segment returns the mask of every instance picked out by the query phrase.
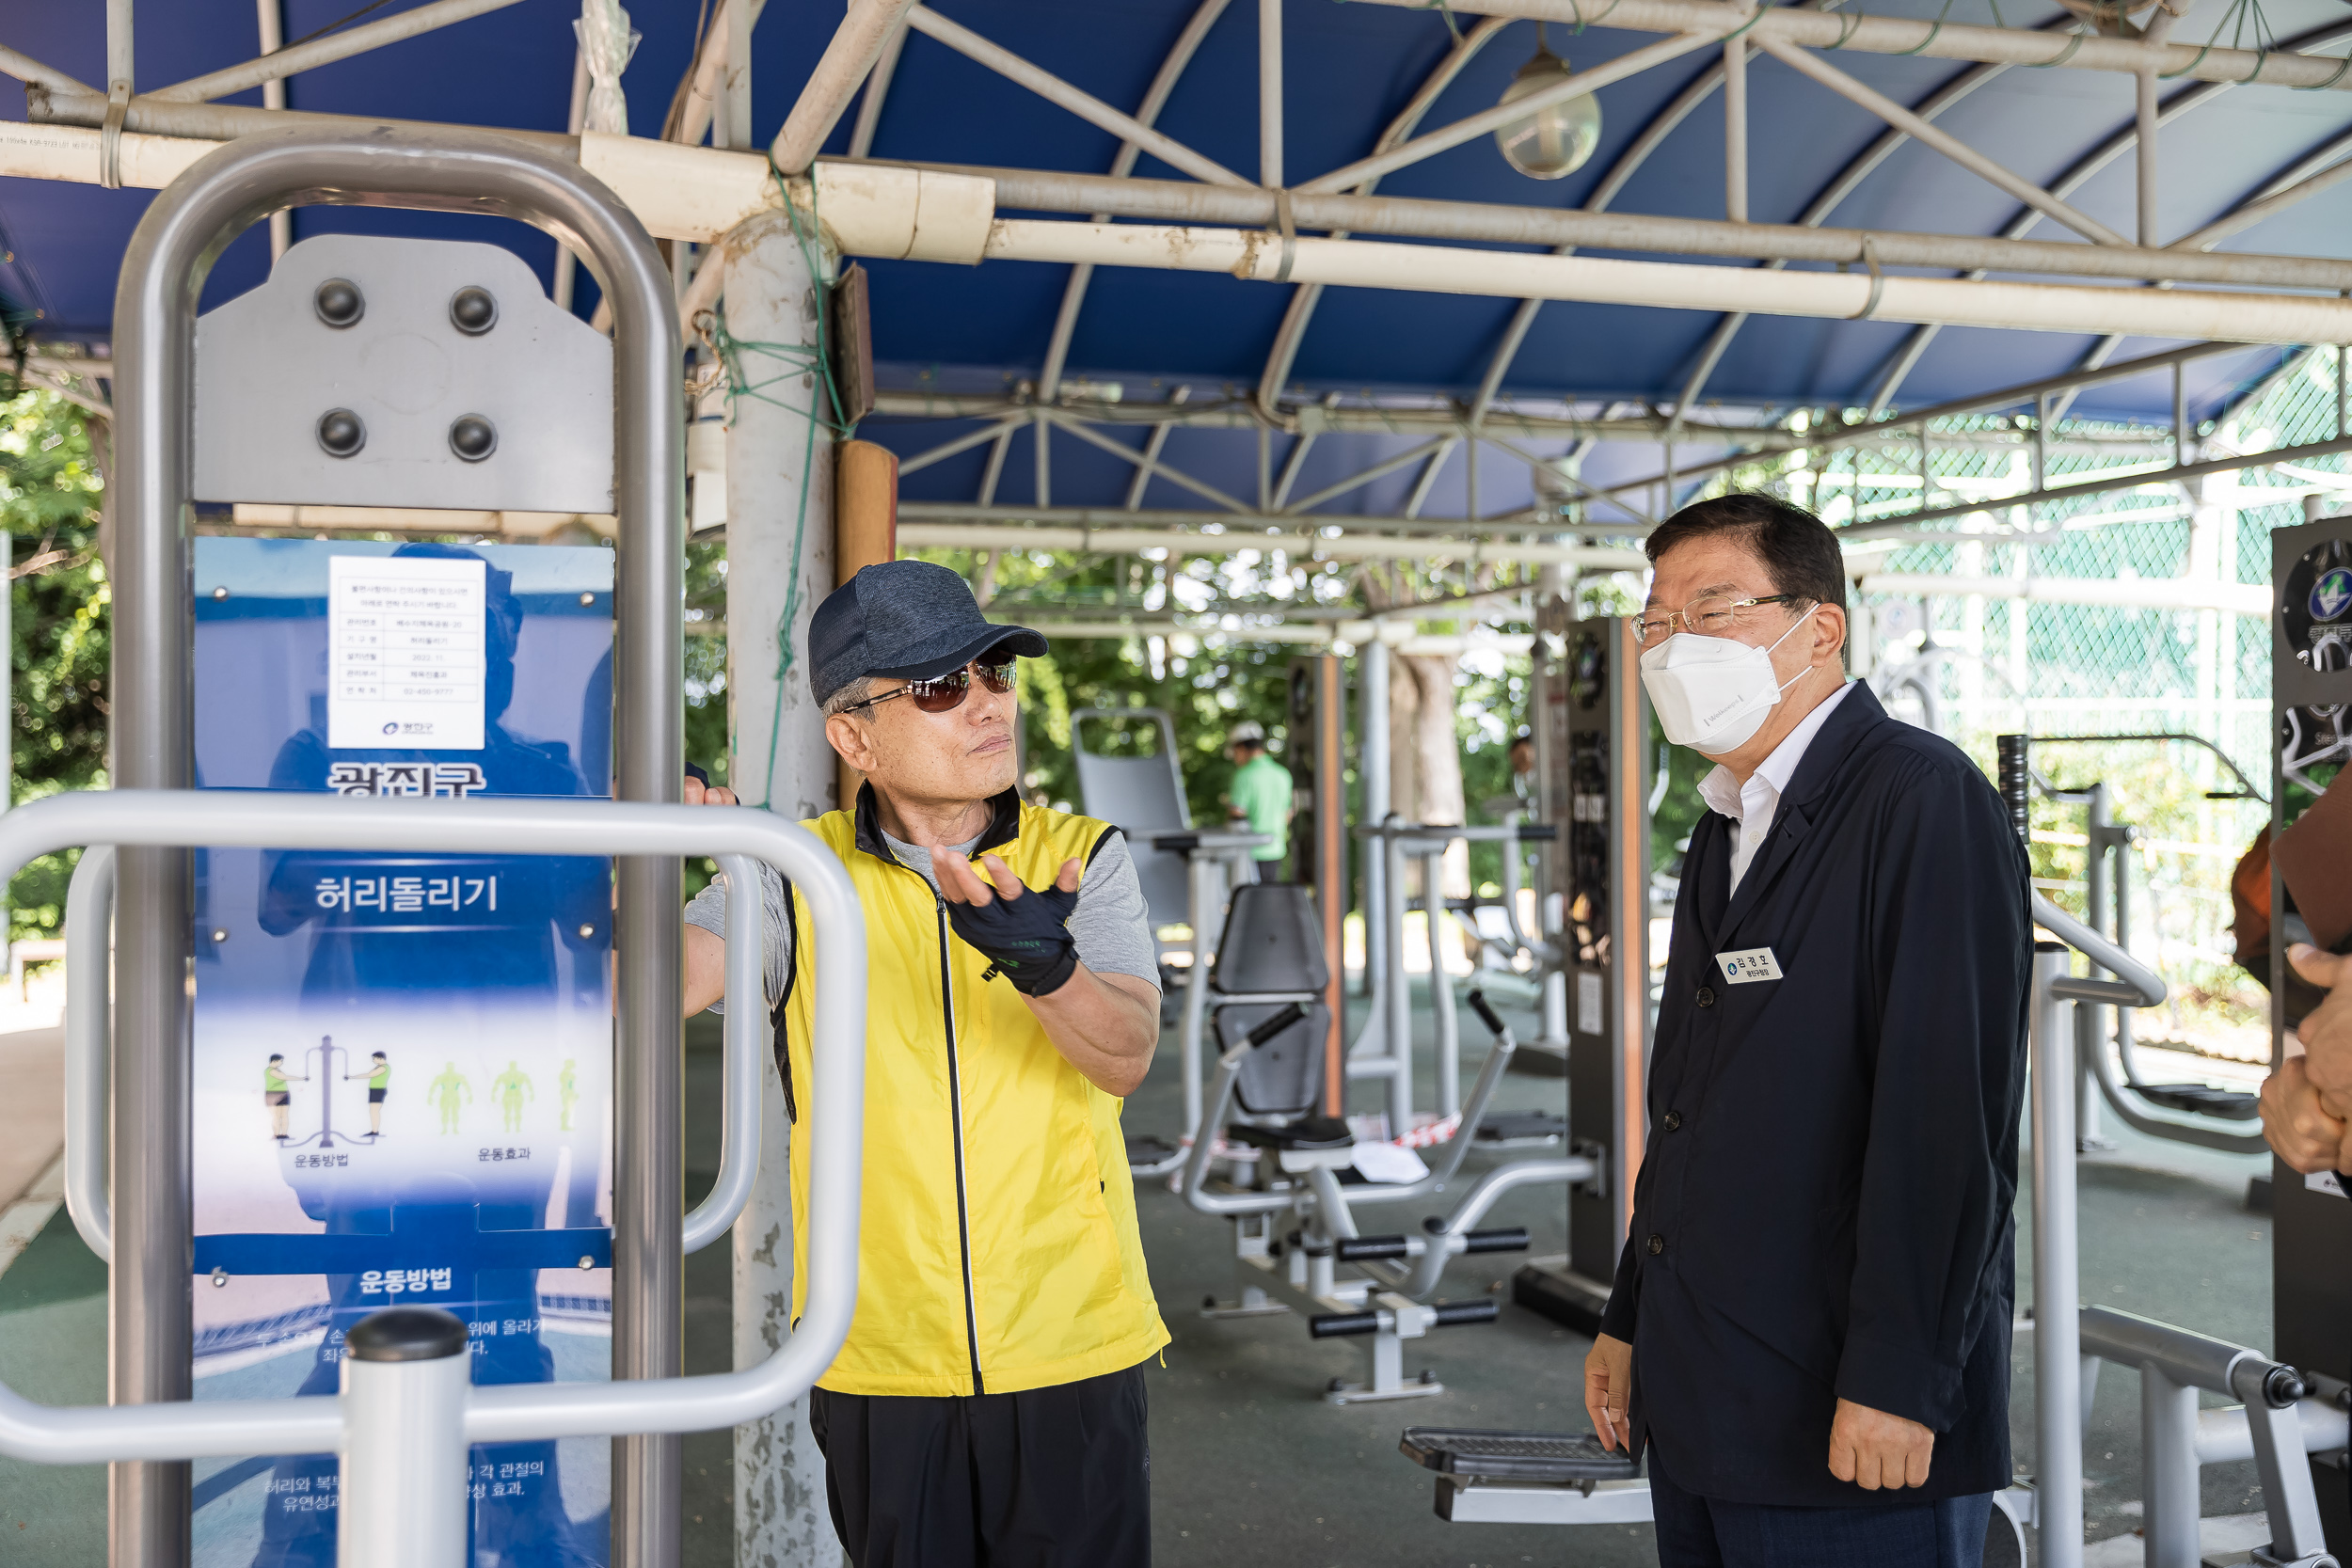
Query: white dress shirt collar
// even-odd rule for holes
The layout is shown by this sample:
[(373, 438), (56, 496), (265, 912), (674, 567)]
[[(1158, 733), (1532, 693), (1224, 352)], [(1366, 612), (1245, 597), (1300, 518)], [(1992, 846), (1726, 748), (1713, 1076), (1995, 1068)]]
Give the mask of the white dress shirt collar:
[(1704, 803), (1735, 824), (1730, 885), (1735, 892), (1771, 828), (1781, 797), (1799, 768), (1808, 748), (1832, 712), (1853, 688), (1848, 681), (1808, 713), (1741, 785), (1728, 768), (1719, 764), (1697, 786)]

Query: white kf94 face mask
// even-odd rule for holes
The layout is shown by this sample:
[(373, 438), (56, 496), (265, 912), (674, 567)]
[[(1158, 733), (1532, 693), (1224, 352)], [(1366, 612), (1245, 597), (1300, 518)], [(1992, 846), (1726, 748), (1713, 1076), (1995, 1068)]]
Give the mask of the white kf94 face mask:
[(1717, 757), (1739, 748), (1756, 735), (1787, 689), (1806, 673), (1778, 683), (1769, 654), (1810, 620), (1810, 610), (1769, 646), (1755, 646), (1725, 638), (1678, 632), (1639, 657), (1642, 680), (1669, 742)]

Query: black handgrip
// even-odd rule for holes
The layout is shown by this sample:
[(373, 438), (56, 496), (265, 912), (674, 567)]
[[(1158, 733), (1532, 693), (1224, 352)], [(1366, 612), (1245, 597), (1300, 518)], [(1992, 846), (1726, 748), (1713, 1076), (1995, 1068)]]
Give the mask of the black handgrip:
[(711, 782), (708, 772), (699, 765), (687, 762), (684, 766), (684, 775), (707, 787)]
[(1245, 1038), (1247, 1044), (1251, 1050), (1263, 1045), (1301, 1021), (1305, 1016), (1302, 1006), (1294, 1002), (1252, 1028)]
[(1499, 1314), (1500, 1302), (1494, 1297), (1483, 1297), (1466, 1301), (1438, 1304), (1433, 1309), (1433, 1327), (1494, 1322)]
[(1321, 1338), (1377, 1333), (1379, 1314), (1376, 1310), (1352, 1313), (1319, 1314), (1309, 1318), (1309, 1330), (1311, 1338)]
[(1468, 991), (1467, 1000), (1473, 1010), (1495, 1037), (1500, 1039), (1505, 1032), (1505, 1025), (1485, 997), (1483, 990), (1473, 988)]
[(2030, 796), (2028, 736), (2023, 734), (2000, 735), (1996, 740), (1999, 791), (2008, 808), (2013, 829), (2022, 843), (2028, 841), (2028, 807)]
[(1558, 837), (1557, 825), (1547, 823), (1522, 823), (1516, 829), (1516, 837), (1520, 842), (1555, 841)]
[(1524, 1227), (1491, 1228), (1468, 1232), (1464, 1236), (1466, 1253), (1514, 1252), (1527, 1250), (1531, 1243), (1528, 1230)]
[(1191, 832), (1152, 835), (1150, 842), (1153, 847), (1168, 851), (1187, 853), (1197, 848), (1200, 841), (1200, 833)]
[(1341, 1261), (1355, 1261), (1360, 1259), (1399, 1258), (1410, 1255), (1406, 1238), (1402, 1235), (1378, 1235), (1338, 1239), (1334, 1244), (1334, 1257)]

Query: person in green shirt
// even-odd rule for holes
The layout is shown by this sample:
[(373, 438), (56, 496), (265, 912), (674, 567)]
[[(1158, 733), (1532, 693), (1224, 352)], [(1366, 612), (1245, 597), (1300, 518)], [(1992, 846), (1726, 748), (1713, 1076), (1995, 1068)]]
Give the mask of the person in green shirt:
[(559, 1077), (559, 1131), (572, 1131), (574, 1108), (578, 1099), (575, 1059), (564, 1059)]
[(1260, 882), (1282, 881), (1282, 863), (1287, 852), (1288, 829), (1294, 807), (1294, 783), (1290, 771), (1267, 753), (1263, 728), (1255, 721), (1245, 721), (1229, 733), (1227, 753), (1236, 767), (1228, 790), (1229, 818), (1248, 832), (1270, 835), (1271, 842), (1253, 850)]
[(389, 1078), (388, 1057), (384, 1052), (378, 1051), (372, 1053), (370, 1067), (347, 1073), (346, 1080), (365, 1078), (367, 1082), (372, 1140), (381, 1136), (383, 1107), (388, 1093)]
[(264, 1067), (264, 1096), (276, 1141), (285, 1142), (289, 1136), (290, 1091), (288, 1086), (290, 1080), (309, 1082), (307, 1075), (289, 1075), (283, 1069), (284, 1055), (273, 1053)]

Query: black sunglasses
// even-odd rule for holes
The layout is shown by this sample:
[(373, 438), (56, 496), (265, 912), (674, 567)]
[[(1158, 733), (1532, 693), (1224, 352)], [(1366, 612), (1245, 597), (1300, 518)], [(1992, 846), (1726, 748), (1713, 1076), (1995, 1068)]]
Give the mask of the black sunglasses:
[(898, 697), (911, 697), (916, 709), (927, 714), (947, 713), (961, 706), (969, 693), (972, 673), (977, 672), (984, 688), (995, 695), (1010, 694), (1015, 689), (1015, 662), (1009, 657), (998, 662), (985, 663), (977, 661), (961, 669), (941, 676), (909, 682), (899, 688), (846, 706), (839, 711), (847, 715)]

